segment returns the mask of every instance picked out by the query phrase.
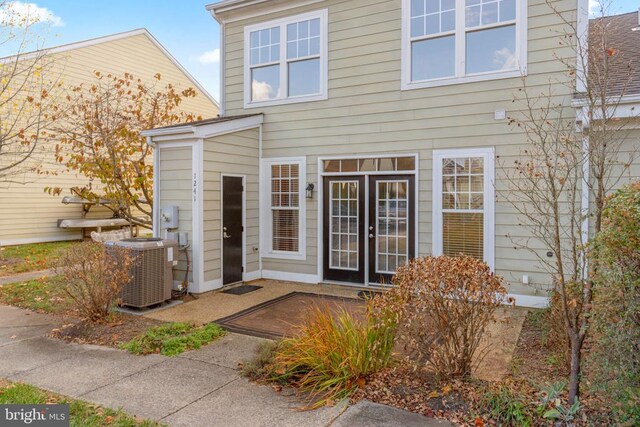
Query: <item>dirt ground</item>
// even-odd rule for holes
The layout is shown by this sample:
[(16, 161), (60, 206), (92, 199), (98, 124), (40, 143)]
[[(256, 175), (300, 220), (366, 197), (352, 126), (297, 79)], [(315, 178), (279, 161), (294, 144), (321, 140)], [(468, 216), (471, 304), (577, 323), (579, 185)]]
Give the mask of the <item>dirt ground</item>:
[(94, 323), (73, 317), (65, 316), (64, 321), (61, 326), (51, 331), (50, 336), (55, 338), (77, 343), (101, 345), (117, 347), (124, 342), (128, 342), (136, 336), (144, 333), (147, 329), (164, 323), (164, 322), (140, 316), (119, 313), (114, 316), (112, 321), (104, 323)]

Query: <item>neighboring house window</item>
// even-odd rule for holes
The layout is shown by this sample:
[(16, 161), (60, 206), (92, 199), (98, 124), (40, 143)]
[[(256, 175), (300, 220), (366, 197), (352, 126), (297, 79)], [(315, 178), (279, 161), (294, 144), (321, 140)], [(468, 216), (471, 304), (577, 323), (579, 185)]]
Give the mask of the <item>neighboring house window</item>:
[(263, 218), (262, 225), (264, 232), (264, 244), (267, 248), (266, 256), (285, 258), (304, 259), (305, 253), (304, 231), (305, 227), (305, 205), (304, 184), (305, 169), (303, 157), (294, 159), (271, 159), (263, 160), (263, 194), (266, 214)]
[(463, 254), (483, 260), (493, 268), (494, 254), (494, 149), (470, 149), (468, 150), (443, 150), (434, 152), (434, 186), (433, 251), (435, 255), (457, 256)]
[(403, 89), (426, 87), (524, 75), (526, 70), (526, 0), (403, 0), (403, 70), (402, 83)]
[(251, 26), (245, 28), (245, 108), (268, 105), (327, 99), (327, 10), (314, 12)]

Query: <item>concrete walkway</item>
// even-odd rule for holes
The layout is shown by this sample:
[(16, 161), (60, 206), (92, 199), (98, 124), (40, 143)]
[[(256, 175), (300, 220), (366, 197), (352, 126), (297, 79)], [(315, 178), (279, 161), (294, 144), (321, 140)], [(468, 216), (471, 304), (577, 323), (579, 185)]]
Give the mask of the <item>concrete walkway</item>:
[(18, 274), (6, 276), (0, 276), (0, 286), (6, 284), (20, 282), (24, 282), (39, 279), (39, 278), (51, 276), (56, 273), (52, 270), (43, 270), (39, 271), (27, 272)]
[(224, 425), (229, 426), (363, 426), (374, 425), (397, 426), (403, 425), (450, 426), (450, 423), (425, 418), (381, 405), (357, 405), (344, 412), (338, 407), (303, 412), (295, 410), (300, 404), (293, 397), (274, 392), (271, 387), (252, 384), (240, 376), (237, 367), (239, 361), (251, 358), (262, 339), (253, 337), (231, 334), (202, 349), (171, 358), (156, 355), (141, 357), (106, 347), (72, 344), (50, 339), (43, 336), (56, 325), (55, 318), (0, 304), (0, 378), (27, 383), (74, 398), (85, 400), (113, 408), (121, 408), (131, 414), (160, 421), (172, 426)]

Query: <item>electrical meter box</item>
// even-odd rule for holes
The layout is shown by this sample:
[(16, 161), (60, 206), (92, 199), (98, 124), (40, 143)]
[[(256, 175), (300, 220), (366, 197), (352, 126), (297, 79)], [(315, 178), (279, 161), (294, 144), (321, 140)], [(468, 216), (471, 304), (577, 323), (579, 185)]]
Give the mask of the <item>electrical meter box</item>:
[(160, 217), (161, 229), (174, 229), (178, 228), (179, 224), (179, 210), (178, 206), (163, 206)]

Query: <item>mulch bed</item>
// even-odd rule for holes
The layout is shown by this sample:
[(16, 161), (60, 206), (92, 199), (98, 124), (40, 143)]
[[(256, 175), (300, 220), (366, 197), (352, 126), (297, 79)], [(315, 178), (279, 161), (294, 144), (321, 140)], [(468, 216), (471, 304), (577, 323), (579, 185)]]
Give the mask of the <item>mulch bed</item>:
[(421, 414), (430, 417), (444, 418), (454, 422), (461, 423), (470, 416), (470, 397), (474, 392), (473, 387), (463, 381), (456, 381), (449, 383), (440, 383), (433, 377), (426, 373), (417, 372), (407, 365), (401, 364), (368, 377), (365, 386), (357, 391), (352, 398), (354, 402), (364, 399)]
[(568, 376), (568, 370), (559, 359), (555, 363), (550, 363), (551, 352), (544, 344), (544, 332), (539, 322), (535, 319), (535, 315), (529, 314), (525, 319), (513, 357), (512, 366), (512, 376), (517, 379), (530, 380), (538, 384), (557, 381)]
[(161, 321), (140, 316), (118, 313), (114, 317), (110, 322), (100, 323), (94, 323), (74, 317), (65, 316), (63, 325), (51, 331), (50, 337), (76, 343), (100, 345), (115, 347), (124, 342), (128, 342), (136, 336), (144, 333), (150, 328), (165, 323)]

